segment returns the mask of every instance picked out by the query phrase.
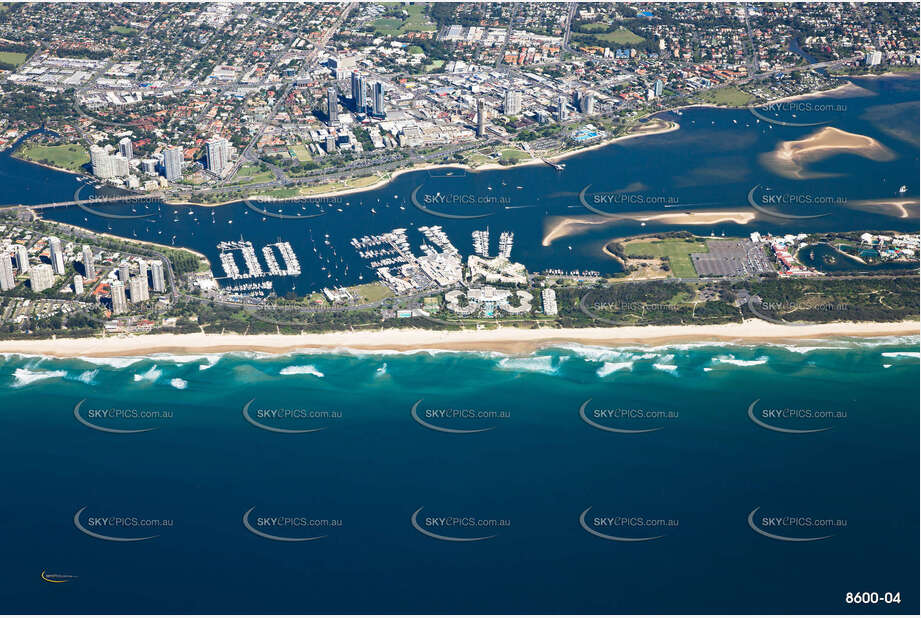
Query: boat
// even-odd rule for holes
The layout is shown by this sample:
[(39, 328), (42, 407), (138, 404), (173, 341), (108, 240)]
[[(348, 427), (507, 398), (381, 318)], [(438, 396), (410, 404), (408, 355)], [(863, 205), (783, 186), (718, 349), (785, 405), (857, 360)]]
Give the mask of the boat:
[(899, 189), (899, 194), (904, 194), (906, 193), (908, 189), (906, 185), (902, 185)]

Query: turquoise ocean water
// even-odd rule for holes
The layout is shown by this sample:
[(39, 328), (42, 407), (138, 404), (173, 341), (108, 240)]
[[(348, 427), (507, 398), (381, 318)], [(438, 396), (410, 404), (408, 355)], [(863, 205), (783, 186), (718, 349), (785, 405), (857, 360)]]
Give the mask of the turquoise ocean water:
[(872, 612), (918, 612), (918, 337), (805, 341), (787, 345), (734, 346), (707, 344), (611, 348), (564, 345), (524, 355), (434, 352), (403, 353), (303, 352), (287, 355), (233, 354), (66, 360), (10, 355), (0, 359), (0, 457), (4, 478), (0, 607), (13, 612), (418, 612), (865, 612), (869, 608), (845, 604), (847, 592), (900, 592), (901, 604), (875, 605)]

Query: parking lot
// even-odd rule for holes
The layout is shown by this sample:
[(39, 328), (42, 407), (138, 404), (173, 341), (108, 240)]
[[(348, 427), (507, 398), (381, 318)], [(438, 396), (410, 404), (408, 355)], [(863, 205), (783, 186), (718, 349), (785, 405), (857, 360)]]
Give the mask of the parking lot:
[(739, 276), (744, 277), (767, 273), (776, 271), (769, 257), (765, 253), (762, 245), (757, 245), (749, 240), (737, 240), (707, 239), (708, 253), (691, 253), (692, 263), (699, 276)]

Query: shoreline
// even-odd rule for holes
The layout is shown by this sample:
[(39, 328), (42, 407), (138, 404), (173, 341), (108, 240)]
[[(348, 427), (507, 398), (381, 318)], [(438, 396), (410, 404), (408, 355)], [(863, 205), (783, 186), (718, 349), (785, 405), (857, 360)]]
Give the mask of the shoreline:
[(90, 176), (91, 174), (84, 171), (78, 172), (68, 169), (27, 159), (21, 156), (16, 156), (21, 146), (16, 146), (10, 153), (10, 158), (30, 164), (39, 166), (59, 172), (70, 174), (76, 176)]
[[(382, 188), (404, 173), (423, 171), (434, 169), (455, 168), (469, 172), (494, 171), (542, 164), (546, 161), (557, 162), (567, 158), (611, 145), (618, 142), (645, 136), (661, 134), (679, 130), (681, 125), (674, 121), (663, 121), (667, 126), (657, 130), (636, 132), (597, 142), (587, 146), (545, 157), (538, 157), (510, 165), (503, 165), (492, 163), (474, 167), (462, 163), (440, 164), (429, 164), (398, 169), (388, 173), (377, 181), (366, 186), (321, 193), (283, 198), (277, 198), (271, 201), (283, 202), (290, 200), (317, 199), (328, 199)], [(844, 84), (825, 90), (820, 90), (741, 106), (737, 106), (703, 103), (691, 103), (652, 111), (637, 119), (638, 123), (644, 119), (655, 119), (656, 115), (690, 108), (705, 107), (720, 109), (746, 109), (752, 105), (761, 106), (817, 97), (841, 95), (838, 91), (862, 88), (858, 85), (848, 81)], [(163, 203), (171, 206), (216, 207), (239, 203), (259, 197), (258, 193), (240, 198), (211, 203), (193, 202), (185, 200), (162, 198)], [(15, 157), (24, 162), (75, 175), (80, 173)], [(845, 80), (849, 77), (900, 77), (911, 72), (874, 75), (841, 76)]]
[(36, 355), (59, 358), (137, 356), (164, 354), (255, 352), (273, 354), (288, 354), (303, 350), (322, 350), (328, 353), (340, 353), (344, 350), (415, 352), (429, 350), (456, 351), (476, 351), (525, 354), (556, 345), (575, 344), (606, 346), (643, 346), (682, 343), (723, 343), (739, 345), (848, 337), (877, 337), (921, 334), (918, 321), (875, 323), (842, 322), (825, 324), (783, 325), (750, 318), (741, 323), (691, 326), (652, 326), (550, 329), (546, 328), (521, 330), (505, 327), (484, 331), (443, 331), (420, 329), (394, 329), (374, 331), (347, 331), (300, 335), (178, 334), (134, 335), (78, 339), (0, 340), (0, 354)]
[[(475, 173), (487, 171), (506, 170), (534, 165), (546, 164), (544, 160), (555, 162), (580, 154), (608, 146), (618, 142), (641, 137), (668, 133), (680, 129), (679, 123), (672, 121), (664, 121), (665, 126), (655, 130), (635, 132), (601, 141), (587, 146), (545, 157), (533, 157), (527, 160), (509, 165), (490, 163), (474, 167), (463, 163), (433, 164), (420, 165), (394, 170), (370, 185), (314, 194), (294, 196), (289, 198), (273, 198), (256, 194), (233, 200), (206, 204), (193, 202), (164, 200), (164, 204), (213, 207), (243, 202), (247, 199), (262, 199), (266, 201), (282, 203), (286, 201), (313, 199), (329, 199), (379, 189), (389, 184), (402, 174), (439, 169), (459, 169), (467, 173)], [(662, 113), (657, 110), (654, 114)]]
[[(386, 177), (364, 187), (272, 200), (280, 202), (302, 199), (328, 199), (382, 188), (404, 173), (436, 169), (455, 168), (473, 173), (515, 168), (543, 164), (542, 158), (538, 157), (510, 165), (503, 165), (492, 163), (474, 167), (462, 163), (440, 164), (429, 164), (394, 170)], [(826, 90), (821, 90), (740, 106), (723, 105), (706, 103), (691, 103), (653, 111), (637, 119), (638, 124), (642, 119), (653, 119), (657, 115), (691, 108), (746, 109), (751, 105), (760, 106), (797, 100), (827, 96), (834, 96), (838, 91), (862, 88), (850, 81)], [(682, 127), (675, 121), (663, 121), (667, 126), (657, 130), (632, 133), (605, 140), (580, 148), (545, 157), (546, 161), (557, 162), (573, 156), (602, 148), (618, 142), (645, 136), (662, 134), (678, 130)], [(255, 194), (243, 198), (207, 204), (194, 202), (164, 200), (165, 204), (179, 206), (199, 206), (214, 207), (243, 202), (247, 199), (255, 199), (259, 194)]]
[(207, 261), (210, 267), (210, 261), (205, 254), (187, 247), (170, 246), (152, 241), (139, 240), (121, 236), (114, 235), (107, 232), (99, 232), (73, 224), (41, 218), (43, 222), (48, 224), (72, 228), (93, 235), (100, 236), (121, 242), (151, 247), (155, 249), (161, 249), (175, 251), (184, 251), (192, 254), (202, 260)]

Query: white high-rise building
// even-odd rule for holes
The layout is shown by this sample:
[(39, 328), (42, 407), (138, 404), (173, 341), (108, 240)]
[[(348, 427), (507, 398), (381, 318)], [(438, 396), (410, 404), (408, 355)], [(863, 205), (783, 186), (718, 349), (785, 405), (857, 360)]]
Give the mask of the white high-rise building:
[(144, 293), (149, 299), (148, 289), (149, 291), (148, 280), (148, 265), (145, 259), (137, 259), (138, 269), (138, 277), (143, 283)]
[(164, 176), (169, 181), (179, 180), (182, 176), (183, 151), (181, 147), (176, 146), (165, 149), (163, 153), (164, 157), (163, 162)]
[(122, 154), (119, 154), (109, 157), (112, 168), (116, 177), (121, 177), (128, 176), (130, 172), (130, 168), (129, 159)]
[(151, 278), (153, 291), (158, 292), (164, 292), (166, 288), (163, 264), (159, 261), (151, 262)]
[(77, 273), (74, 277), (74, 291), (75, 295), (80, 295), (84, 294), (84, 290), (83, 277)]
[(230, 146), (228, 140), (221, 138), (215, 138), (207, 141), (205, 145), (207, 169), (216, 174), (220, 175), (226, 167), (229, 161), (229, 154)]
[(0, 254), (0, 290), (7, 291), (15, 287), (15, 278), (13, 269), (11, 256), (7, 250), (3, 250)]
[(595, 102), (594, 94), (587, 91), (582, 93), (579, 98), (579, 106), (580, 112), (586, 115), (590, 115), (594, 114)]
[(881, 64), (882, 58), (882, 52), (878, 50), (874, 50), (866, 52), (865, 57), (865, 64), (868, 66), (875, 66)]
[(335, 87), (331, 87), (327, 89), (327, 106), (328, 122), (330, 126), (334, 125), (338, 123), (338, 94)]
[(376, 118), (383, 118), (386, 116), (385, 101), (385, 88), (383, 82), (375, 82), (373, 86), (372, 113)]
[(133, 159), (133, 145), (131, 140), (129, 137), (125, 137), (120, 140), (118, 145), (119, 153), (127, 159)]
[(505, 115), (513, 116), (520, 114), (522, 107), (522, 97), (520, 91), (510, 89), (506, 91), (503, 109)]
[(112, 306), (112, 313), (117, 315), (123, 313), (127, 310), (127, 301), (125, 293), (125, 286), (123, 282), (119, 281), (112, 281), (110, 286)]
[(49, 237), (48, 239), (49, 253), (54, 275), (62, 275), (65, 273), (65, 269), (63, 257), (63, 251), (60, 239), (56, 237)]
[(141, 171), (149, 175), (156, 175), (157, 173), (156, 169), (158, 162), (158, 160), (154, 158), (148, 158), (141, 161)]
[(118, 267), (118, 274), (119, 280), (123, 283), (127, 283), (129, 279), (130, 272), (128, 262), (121, 262)]
[(91, 247), (87, 245), (83, 245), (82, 252), (82, 258), (84, 270), (84, 274), (87, 279), (96, 279), (96, 272), (93, 252)]
[(93, 174), (97, 177), (103, 179), (111, 178), (115, 176), (115, 168), (112, 159), (108, 154), (105, 149), (96, 145), (90, 146), (90, 157)]
[(54, 282), (54, 274), (51, 266), (47, 264), (40, 264), (30, 268), (30, 283), (31, 287), (34, 292), (40, 292), (53, 286)]
[(130, 279), (129, 284), (130, 298), (132, 304), (149, 300), (149, 292), (146, 277), (137, 276)]
[(563, 94), (558, 97), (557, 108), (557, 118), (558, 122), (562, 122), (566, 120), (566, 115), (567, 103), (566, 98)]
[(28, 252), (25, 246), (16, 243), (13, 247), (15, 253), (17, 265), (20, 273), (21, 274), (29, 272), (30, 266)]

